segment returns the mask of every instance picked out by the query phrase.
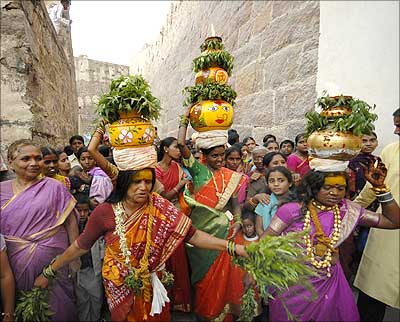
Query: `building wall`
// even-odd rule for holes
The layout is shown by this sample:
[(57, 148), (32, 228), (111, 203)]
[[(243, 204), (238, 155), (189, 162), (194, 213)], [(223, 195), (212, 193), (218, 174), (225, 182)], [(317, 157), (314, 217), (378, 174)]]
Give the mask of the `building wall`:
[(78, 94), (79, 114), (79, 134), (92, 133), (95, 128), (96, 118), (96, 109), (97, 103), (101, 95), (109, 90), (109, 87), (112, 79), (120, 77), (122, 75), (129, 75), (129, 67), (90, 59), (86, 55), (75, 57), (75, 70)]
[(182, 88), (194, 85), (194, 73), (191, 69), (191, 61), (200, 54), (200, 45), (211, 32), (210, 25), (213, 24), (217, 35), (222, 36), (226, 49), (235, 57), (233, 74), (229, 81), (238, 94), (236, 102), (234, 123), (232, 127), (238, 130), (242, 138), (250, 134), (260, 143), (265, 134), (270, 133), (277, 135), (278, 139), (291, 138), (305, 129), (304, 113), (312, 108), (316, 97), (316, 81), (318, 58), (319, 20), (319, 2), (315, 1), (183, 1), (172, 4), (170, 12), (156, 42), (152, 44), (147, 44), (133, 60), (130, 70), (131, 74), (142, 73), (152, 87), (153, 94), (159, 98), (163, 109), (161, 119), (158, 123), (160, 137), (177, 134), (178, 122), (178, 115), (182, 113)]
[(45, 3), (36, 0), (26, 1), (1, 1), (1, 148), (3, 152), (14, 140), (24, 138), (34, 139), (38, 144), (59, 147), (64, 146), (70, 136), (77, 133), (77, 99), (74, 66), (74, 61), (70, 59), (72, 50), (70, 33), (63, 29), (57, 35), (47, 13)]
[(399, 139), (393, 133), (394, 128), (392, 114), (399, 106), (399, 1), (321, 1), (321, 32), (318, 63), (317, 89), (320, 94), (326, 88), (333, 94), (337, 92), (354, 96), (366, 101), (371, 105), (376, 104), (376, 112), (380, 115), (375, 127), (380, 142), (378, 152), (388, 143)]

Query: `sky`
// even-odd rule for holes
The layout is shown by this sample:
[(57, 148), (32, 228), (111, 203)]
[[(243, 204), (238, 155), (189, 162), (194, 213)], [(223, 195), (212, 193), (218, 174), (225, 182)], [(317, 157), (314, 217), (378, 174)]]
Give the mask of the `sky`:
[(74, 56), (86, 55), (91, 59), (103, 61), (117, 64), (130, 65), (131, 60), (141, 49), (145, 43), (151, 43), (156, 40), (160, 32), (162, 26), (165, 22), (171, 3), (171, 1), (82, 1), (72, 1), (70, 9), (70, 17), (72, 20), (72, 40)]

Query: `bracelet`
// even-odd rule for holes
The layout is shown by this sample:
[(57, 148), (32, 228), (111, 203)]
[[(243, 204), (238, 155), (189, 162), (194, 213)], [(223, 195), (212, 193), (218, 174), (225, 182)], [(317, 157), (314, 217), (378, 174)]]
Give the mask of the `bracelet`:
[(180, 119), (179, 127), (187, 127), (190, 121), (188, 117), (184, 115), (182, 115), (181, 114)]
[(53, 270), (52, 266), (51, 266), (56, 260), (58, 256), (56, 256), (50, 263), (50, 264), (45, 267), (44, 267), (42, 272), (43, 276), (47, 279), (52, 279), (56, 277), (57, 272)]
[(252, 196), (248, 201), (251, 206), (256, 207), (258, 203), (257, 204), (254, 200)]
[(377, 195), (376, 196), (377, 198), (380, 203), (386, 203), (390, 202), (394, 200), (392, 193), (390, 191), (385, 193)]
[(240, 215), (236, 214), (233, 219), (234, 219), (234, 222), (240, 224), (240, 226), (243, 226), (243, 223)]
[(372, 187), (371, 189), (374, 193), (378, 195), (384, 193), (390, 192), (390, 188), (386, 185), (382, 186), (384, 187)]
[(229, 255), (231, 256), (235, 256), (236, 254), (236, 245), (233, 240), (228, 240), (226, 247), (226, 249)]

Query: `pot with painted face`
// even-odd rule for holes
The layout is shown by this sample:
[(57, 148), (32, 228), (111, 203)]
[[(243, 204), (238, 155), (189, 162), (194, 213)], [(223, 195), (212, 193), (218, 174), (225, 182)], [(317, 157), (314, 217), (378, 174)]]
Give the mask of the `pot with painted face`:
[(307, 143), (309, 156), (324, 159), (331, 159), (347, 161), (352, 159), (358, 155), (361, 150), (362, 145), (362, 141), (361, 137), (353, 135), (351, 132), (341, 132), (327, 129), (313, 132), (308, 138)]
[(203, 132), (213, 130), (227, 130), (232, 125), (233, 121), (233, 109), (232, 105), (227, 102), (223, 100), (207, 100), (199, 102), (192, 107), (190, 111), (189, 117), (191, 125), (195, 130), (199, 132)]
[(156, 135), (154, 126), (152, 125), (150, 121), (144, 119), (136, 112), (131, 112), (125, 113), (120, 113), (120, 119), (117, 121), (110, 124), (108, 132), (109, 132), (109, 136), (110, 142), (113, 147), (144, 147), (152, 145)]

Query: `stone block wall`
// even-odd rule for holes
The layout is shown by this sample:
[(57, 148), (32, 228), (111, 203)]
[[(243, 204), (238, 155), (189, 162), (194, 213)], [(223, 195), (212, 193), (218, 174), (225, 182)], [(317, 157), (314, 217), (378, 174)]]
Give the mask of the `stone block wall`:
[(72, 45), (70, 33), (62, 28), (58, 36), (48, 16), (44, 1), (36, 0), (1, 1), (1, 148), (3, 152), (14, 140), (25, 138), (32, 139), (41, 145), (50, 145), (56, 147), (63, 147), (71, 135), (76, 134), (78, 129), (77, 115), (78, 107), (75, 78), (74, 63), (72, 56)]
[(79, 114), (79, 134), (92, 133), (95, 128), (96, 118), (96, 111), (97, 103), (101, 95), (109, 90), (111, 80), (121, 76), (129, 74), (129, 66), (120, 65), (93, 60), (84, 55), (80, 56), (75, 58), (75, 70), (78, 94)]
[(191, 68), (192, 59), (200, 54), (200, 45), (211, 32), (210, 25), (213, 24), (217, 35), (222, 36), (226, 49), (235, 57), (233, 74), (229, 81), (238, 94), (236, 102), (234, 123), (232, 127), (238, 130), (241, 138), (251, 135), (260, 143), (265, 134), (272, 133), (280, 140), (293, 137), (304, 130), (305, 122), (304, 113), (313, 108), (316, 97), (316, 78), (318, 61), (319, 24), (320, 14), (318, 1), (183, 1), (171, 4), (171, 10), (156, 42), (152, 44), (147, 44), (133, 60), (130, 73), (142, 73), (152, 87), (153, 93), (160, 99), (163, 110), (161, 119), (158, 123), (160, 137), (177, 134), (178, 116), (182, 110), (182, 88), (194, 85), (194, 73)]

